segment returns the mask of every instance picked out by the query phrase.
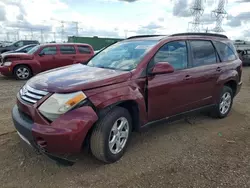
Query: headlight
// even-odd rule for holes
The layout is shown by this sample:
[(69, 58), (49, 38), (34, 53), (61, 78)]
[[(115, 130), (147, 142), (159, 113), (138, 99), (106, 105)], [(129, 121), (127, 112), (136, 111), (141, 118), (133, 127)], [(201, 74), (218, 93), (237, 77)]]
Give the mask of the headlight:
[(60, 115), (65, 113), (74, 107), (82, 101), (86, 99), (86, 95), (81, 91), (78, 92), (77, 92), (66, 94), (54, 94), (45, 101), (38, 109), (42, 115), (43, 115), (47, 118), (52, 121), (58, 118)]
[(13, 62), (4, 62), (3, 66), (10, 66), (12, 63)]

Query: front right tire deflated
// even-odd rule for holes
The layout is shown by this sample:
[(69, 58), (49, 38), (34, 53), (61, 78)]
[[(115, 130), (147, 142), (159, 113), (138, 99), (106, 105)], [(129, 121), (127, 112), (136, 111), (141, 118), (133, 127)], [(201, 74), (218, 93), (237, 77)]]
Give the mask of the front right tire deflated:
[(128, 143), (130, 139), (132, 127), (132, 120), (130, 115), (127, 109), (120, 107), (114, 107), (104, 114), (106, 115), (102, 115), (96, 124), (93, 130), (90, 140), (90, 148), (93, 155), (98, 159), (106, 163), (112, 163), (118, 161), (123, 155), (127, 147)]

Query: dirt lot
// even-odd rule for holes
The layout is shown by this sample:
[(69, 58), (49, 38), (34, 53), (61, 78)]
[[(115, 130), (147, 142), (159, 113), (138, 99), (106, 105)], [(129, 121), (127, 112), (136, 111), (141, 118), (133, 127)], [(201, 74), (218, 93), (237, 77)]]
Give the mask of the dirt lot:
[(23, 187), (27, 188), (42, 187), (68, 187), (66, 188), (75, 187), (104, 187), (108, 188), (115, 187), (181, 187), (185, 188), (192, 187), (218, 187), (233, 188), (250, 187), (250, 68), (245, 66), (243, 74), (243, 87), (240, 93), (235, 99), (232, 112), (226, 119), (219, 120), (204, 116), (197, 116), (194, 124), (190, 124), (182, 120), (169, 125), (158, 125), (142, 133), (134, 133), (129, 147), (125, 155), (119, 162), (109, 165), (104, 165), (95, 159), (89, 154), (83, 152), (78, 163), (71, 167), (60, 166), (44, 156), (35, 154), (27, 145), (20, 140), (14, 129), (11, 119), (11, 109), (15, 102), (15, 97), (20, 87), (24, 82), (17, 81), (0, 76), (0, 169), (0, 177), (1, 187)]

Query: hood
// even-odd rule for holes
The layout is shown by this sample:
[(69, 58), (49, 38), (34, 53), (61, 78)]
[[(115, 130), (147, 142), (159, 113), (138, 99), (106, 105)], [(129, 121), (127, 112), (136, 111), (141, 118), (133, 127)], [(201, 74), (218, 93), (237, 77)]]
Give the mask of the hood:
[(15, 51), (8, 51), (1, 54), (2, 55), (3, 55), (11, 53), (15, 53)]
[(11, 59), (14, 58), (12, 59), (25, 60), (29, 60), (33, 59), (33, 55), (25, 53), (9, 53), (5, 54), (2, 54), (2, 58), (7, 58)]
[(94, 67), (90, 67), (85, 65), (79, 64), (75, 64), (77, 65), (72, 65), (50, 70), (39, 74), (32, 78), (27, 82), (28, 85), (36, 89), (50, 92), (65, 93), (77, 91), (90, 89), (104, 86), (122, 82), (126, 81), (131, 78), (131, 73), (126, 71), (113, 70)]

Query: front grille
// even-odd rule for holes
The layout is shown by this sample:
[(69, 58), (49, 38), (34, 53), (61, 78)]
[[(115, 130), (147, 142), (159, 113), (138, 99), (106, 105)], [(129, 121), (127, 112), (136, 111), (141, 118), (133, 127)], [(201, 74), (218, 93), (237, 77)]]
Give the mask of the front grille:
[(37, 90), (27, 85), (24, 85), (20, 90), (19, 92), (20, 94), (21, 99), (27, 102), (34, 104), (41, 99), (46, 95), (48, 94), (48, 92), (40, 90)]

